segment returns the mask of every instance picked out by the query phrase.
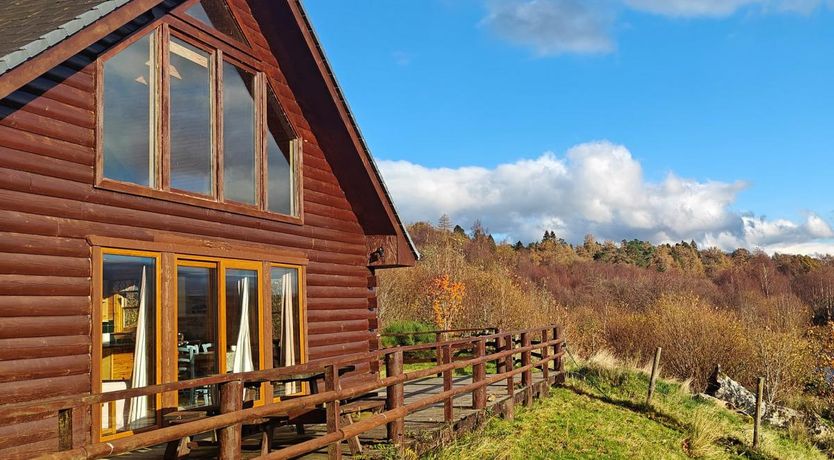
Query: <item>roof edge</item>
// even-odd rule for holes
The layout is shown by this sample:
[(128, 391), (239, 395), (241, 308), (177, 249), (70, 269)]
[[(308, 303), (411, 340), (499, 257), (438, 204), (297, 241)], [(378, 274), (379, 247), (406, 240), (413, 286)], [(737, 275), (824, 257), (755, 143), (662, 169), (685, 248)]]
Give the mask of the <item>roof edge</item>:
[(69, 21), (46, 33), (35, 40), (4, 56), (0, 57), (0, 76), (21, 65), (52, 47), (60, 43), (118, 8), (131, 0), (105, 0)]
[(403, 234), (415, 259), (420, 261), (421, 255), (402, 221), (388, 188), (364, 137), (336, 76), (333, 71), (325, 52), (308, 16), (302, 0), (293, 0), (297, 7), (301, 18), (321, 58), (320, 62), (326, 70), (326, 77), (330, 79), (339, 101), (346, 113), (350, 126), (355, 132), (358, 140), (369, 161), (372, 170), (379, 182), (386, 198), (391, 207), (396, 222)]

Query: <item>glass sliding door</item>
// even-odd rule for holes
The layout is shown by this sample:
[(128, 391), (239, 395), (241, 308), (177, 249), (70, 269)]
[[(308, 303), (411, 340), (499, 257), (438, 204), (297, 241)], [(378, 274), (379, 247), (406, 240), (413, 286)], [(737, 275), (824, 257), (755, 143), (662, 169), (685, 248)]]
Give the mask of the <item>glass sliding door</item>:
[[(304, 320), (301, 305), (300, 278), (299, 267), (273, 266), (271, 270), (271, 303), (273, 362), (273, 368), (291, 366), (301, 363), (304, 355), (303, 344), (303, 332), (302, 325)], [(273, 393), (275, 397), (294, 394), (304, 391), (300, 384), (276, 384)]]
[[(108, 253), (102, 255), (101, 304), (101, 356), (100, 371), (102, 392), (117, 391), (157, 384), (157, 311), (158, 307), (157, 284), (158, 258), (154, 255), (136, 255), (120, 252)], [(156, 425), (156, 398), (151, 395), (103, 404), (101, 408), (101, 434), (105, 436), (134, 431)]]
[[(263, 369), (261, 290), (261, 279), (262, 263), (233, 260), (207, 258), (203, 260), (180, 260), (177, 265), (178, 317), (178, 361), (177, 374), (180, 381), (227, 373), (239, 373)], [(182, 409), (218, 404), (216, 385), (184, 390), (179, 393), (179, 405)], [(247, 389), (245, 400), (259, 400), (262, 393), (254, 389)]]
[[(219, 335), (218, 326), (219, 308), (218, 277), (216, 264), (203, 262), (181, 261), (177, 267), (178, 320), (177, 329), (178, 351), (177, 366), (178, 380), (184, 380), (220, 374), (220, 363), (217, 356)], [(216, 404), (216, 388), (203, 387), (179, 391), (179, 406), (185, 408)]]

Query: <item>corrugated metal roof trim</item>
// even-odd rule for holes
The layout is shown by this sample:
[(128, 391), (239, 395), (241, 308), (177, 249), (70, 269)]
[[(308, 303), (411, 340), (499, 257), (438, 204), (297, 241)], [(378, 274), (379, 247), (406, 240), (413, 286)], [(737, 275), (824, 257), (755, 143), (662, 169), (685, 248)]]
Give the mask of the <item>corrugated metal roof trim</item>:
[(0, 75), (1, 75), (18, 66), (83, 29), (102, 17), (128, 2), (130, 0), (106, 0), (58, 27), (58, 28), (43, 35), (39, 38), (4, 56), (0, 57)]

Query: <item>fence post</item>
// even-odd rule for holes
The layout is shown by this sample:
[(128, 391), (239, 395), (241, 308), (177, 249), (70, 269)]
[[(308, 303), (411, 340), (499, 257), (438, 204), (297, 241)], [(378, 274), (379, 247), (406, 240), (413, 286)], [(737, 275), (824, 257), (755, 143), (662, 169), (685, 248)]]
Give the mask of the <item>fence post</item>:
[[(404, 394), (403, 383), (397, 383), (386, 388), (386, 410), (392, 410), (403, 406)], [(387, 354), (385, 358), (386, 371), (386, 375), (390, 377), (402, 375), (403, 371), (403, 354), (401, 350), (396, 352)], [(404, 418), (398, 418), (387, 424), (387, 432), (388, 440), (398, 445), (401, 445), (404, 428)]]
[[(486, 408), (487, 390), (486, 386), (482, 386), (473, 390), (472, 398), (473, 402), (473, 408), (477, 410)], [(481, 362), (481, 363), (473, 365), (473, 383), (483, 382), (485, 379), (485, 362)], [(483, 358), (486, 354), (486, 343), (485, 339), (480, 339), (475, 342), (475, 358)]]
[[(444, 418), (445, 422), (450, 423), (453, 421), (453, 398), (449, 396), (444, 402)], [(453, 370), (450, 369), (443, 372), (443, 388), (444, 392), (452, 389), (453, 380)], [(442, 348), (442, 360), (443, 364), (450, 364), (452, 361), (451, 345), (444, 345)]]
[[(532, 388), (532, 370), (529, 369), (522, 372), (522, 386), (524, 393), (524, 405), (528, 406), (532, 404), (533, 399)], [(528, 332), (522, 332), (521, 337), (521, 344), (522, 348), (531, 346), (531, 339)], [(531, 364), (531, 351), (523, 351), (522, 354), (521, 363), (522, 367)]]
[[(565, 376), (564, 361), (562, 355), (554, 359), (554, 370), (556, 374), (554, 378), (554, 384), (560, 384), (565, 382)], [(562, 329), (561, 326), (553, 326), (553, 335), (554, 339), (563, 339)], [(553, 346), (554, 355), (559, 355), (563, 349), (563, 343), (558, 343)]]
[[(506, 382), (506, 387), (508, 398), (506, 402), (506, 412), (505, 417), (511, 420), (514, 416), (514, 375), (509, 375)], [(504, 358), (504, 366), (505, 372), (511, 372), (514, 368), (514, 358), (512, 354), (510, 354)], [(514, 349), (513, 334), (509, 334), (504, 337), (503, 350), (508, 351)]]
[(646, 402), (647, 407), (651, 402), (654, 392), (657, 378), (659, 370), (659, 364), (661, 356), (662, 349), (661, 347), (657, 347), (653, 362), (649, 384)]
[[(443, 341), (442, 338), (441, 333), (435, 331), (435, 344), (437, 344), (435, 347), (435, 359), (434, 357), (435, 363), (439, 366), (442, 362), (442, 347), (438, 344)], [(437, 374), (436, 377), (441, 377), (443, 374)]]
[[(496, 336), (492, 342), (493, 352), (498, 353), (501, 349), (501, 340), (500, 336)], [(496, 374), (500, 373), (500, 368), (502, 360), (497, 358), (494, 362), (495, 368), (495, 372)], [(497, 334), (500, 333), (500, 330), (496, 328), (493, 333)]]
[(764, 377), (758, 377), (756, 399), (754, 424), (753, 443), (753, 447), (754, 449), (759, 447), (760, 433), (760, 426), (761, 422), (764, 388)]
[(73, 428), (72, 424), (73, 410), (72, 408), (60, 409), (58, 415), (58, 450), (63, 451), (72, 449), (73, 439)]
[(549, 372), (550, 362), (545, 360), (549, 357), (549, 345), (544, 345), (548, 340), (548, 329), (541, 330), (541, 338), (542, 344), (541, 353), (541, 359), (544, 361), (541, 367), (542, 375), (543, 373), (544, 384), (542, 392), (545, 397), (549, 394), (550, 382), (550, 376)]
[[(328, 434), (337, 432), (339, 430), (340, 408), (340, 402), (337, 398), (326, 403), (326, 423)], [(325, 385), (325, 392), (338, 391), (340, 388), (338, 369), (333, 365), (327, 365), (325, 369), (324, 381)], [(336, 442), (328, 445), (328, 458), (331, 460), (337, 460), (341, 459), (341, 441)]]
[[(240, 459), (241, 455), (241, 442), (242, 424), (235, 424), (220, 429), (218, 434), (219, 450), (219, 459), (226, 460)], [(234, 380), (220, 384), (220, 410), (221, 414), (242, 410), (244, 386), (241, 380)]]

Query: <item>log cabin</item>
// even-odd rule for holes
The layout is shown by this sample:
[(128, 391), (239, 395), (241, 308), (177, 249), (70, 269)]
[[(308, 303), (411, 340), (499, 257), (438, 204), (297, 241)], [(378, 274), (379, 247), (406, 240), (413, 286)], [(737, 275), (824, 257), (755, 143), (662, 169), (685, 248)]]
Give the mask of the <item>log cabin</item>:
[[(0, 5), (0, 405), (72, 394), (107, 392), (218, 374), (271, 368), (378, 348), (375, 270), (413, 265), (419, 256), (399, 217), (299, 0), (14, 0)], [(115, 402), (73, 416), (73, 445), (112, 439), (161, 424), (161, 410), (212, 403), (213, 388), (198, 388), (173, 394)], [(55, 414), (0, 427), (0, 458), (28, 457), (55, 449)], [(343, 378), (344, 385), (375, 377), (376, 362), (369, 362)], [(280, 388), (264, 387), (257, 397), (263, 400), (306, 390), (290, 385)]]

